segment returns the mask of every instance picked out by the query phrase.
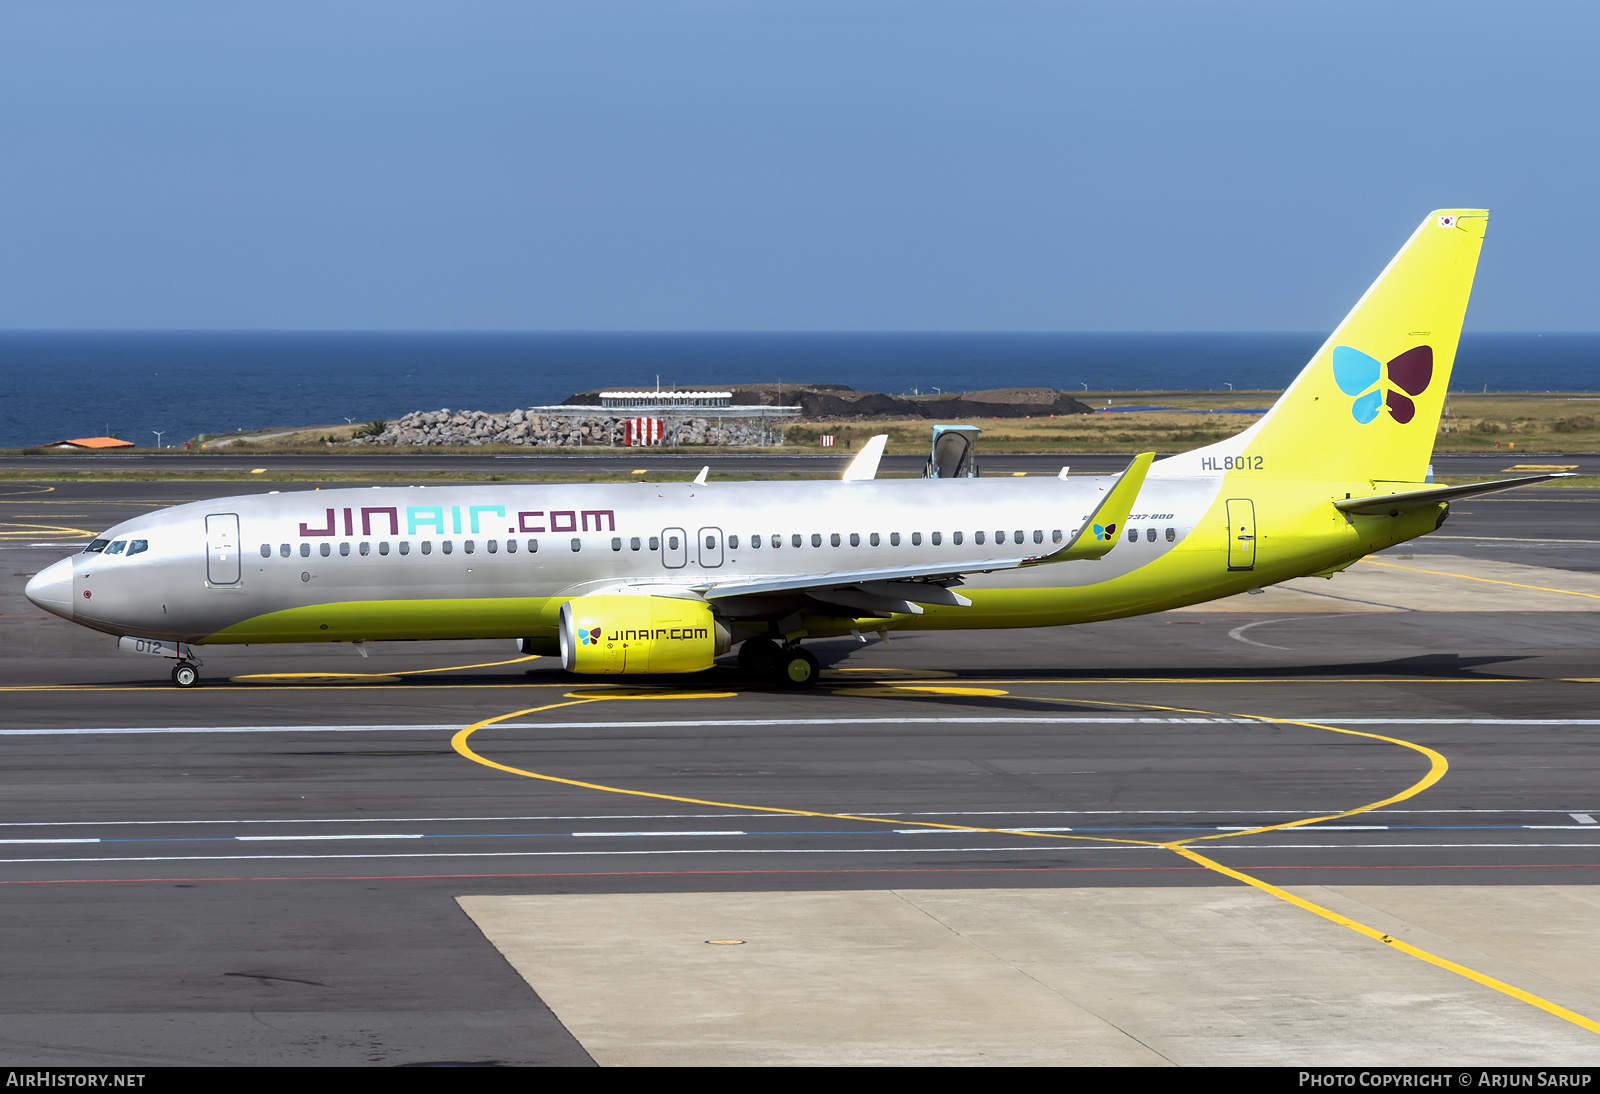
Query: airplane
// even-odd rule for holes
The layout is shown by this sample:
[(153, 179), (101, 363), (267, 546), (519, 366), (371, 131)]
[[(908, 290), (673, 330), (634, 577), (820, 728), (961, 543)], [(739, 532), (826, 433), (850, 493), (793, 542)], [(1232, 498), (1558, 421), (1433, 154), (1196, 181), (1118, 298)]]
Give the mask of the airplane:
[(345, 642), (436, 639), (516, 639), (523, 653), (558, 656), (576, 674), (685, 674), (703, 671), (736, 645), (743, 670), (796, 688), (815, 683), (820, 665), (802, 641), (870, 632), (1047, 627), (1160, 612), (1310, 575), (1329, 577), (1368, 554), (1437, 530), (1456, 499), (1558, 477), (1547, 473), (1451, 487), (1427, 482), (1427, 470), (1488, 218), (1487, 210), (1443, 209), (1431, 212), (1266, 415), (1237, 436), (1165, 459), (1144, 452), (1113, 476), (875, 480), (876, 451), (839, 481), (657, 483), (379, 487), (247, 495), (175, 506), (121, 523), (30, 579), (25, 595), (44, 610), (118, 638), (120, 649), (172, 658), (176, 686), (199, 684), (198, 646), (221, 644)]

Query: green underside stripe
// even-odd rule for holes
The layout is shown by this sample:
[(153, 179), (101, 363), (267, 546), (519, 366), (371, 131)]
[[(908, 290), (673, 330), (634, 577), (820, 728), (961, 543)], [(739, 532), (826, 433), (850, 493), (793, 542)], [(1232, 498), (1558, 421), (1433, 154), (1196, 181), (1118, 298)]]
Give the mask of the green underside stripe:
[(554, 636), (559, 601), (541, 597), (350, 601), (282, 610), (244, 620), (206, 638), (208, 643), (248, 643), (375, 640), (506, 638)]

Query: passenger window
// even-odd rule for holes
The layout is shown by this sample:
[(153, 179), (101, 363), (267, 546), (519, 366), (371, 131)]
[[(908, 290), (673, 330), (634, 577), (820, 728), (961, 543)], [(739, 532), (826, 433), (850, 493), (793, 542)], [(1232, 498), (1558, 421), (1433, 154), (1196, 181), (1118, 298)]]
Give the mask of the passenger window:
[(497, 540), (492, 539), (486, 542), (486, 548), (489, 553), (497, 553), (498, 549), (498, 544)]
[(1156, 528), (1152, 527), (1146, 530), (1146, 537), (1148, 542), (1156, 542), (1158, 533)]
[(448, 555), (453, 552), (453, 541), (441, 541), (441, 553)]
[(421, 553), (425, 555), (431, 554), (432, 550), (432, 541), (421, 541), (420, 546)]
[(922, 542), (922, 533), (918, 532), (911, 533), (911, 545), (916, 546), (920, 546)]
[(841, 536), (837, 533), (832, 533), (830, 536), (830, 543), (833, 547), (837, 547), (841, 545)]
[(466, 554), (471, 554), (475, 552), (475, 541), (468, 539), (463, 542), (463, 549)]
[(398, 545), (399, 554), (404, 555), (408, 555), (410, 552), (410, 546), (409, 541), (400, 541)]
[(266, 558), (270, 558), (272, 553), (271, 546), (268, 544), (262, 544), (260, 549), (261, 557)]
[(898, 531), (890, 534), (890, 546), (899, 546), (901, 542), (901, 535)]
[(880, 545), (880, 534), (875, 532), (870, 534), (869, 541), (870, 545), (875, 547)]
[(290, 557), (291, 553), (291, 545), (286, 543), (280, 545), (280, 556), (286, 558)]
[(1036, 544), (1043, 544), (1043, 530), (1035, 530), (1033, 533), (1033, 542)]
[[(942, 533), (939, 531), (935, 531), (931, 533), (931, 544), (936, 546), (942, 544)], [(958, 537), (956, 543), (960, 542)]]
[(299, 552), (301, 557), (309, 557), (311, 553), (310, 543), (302, 542), (299, 546)]
[(126, 540), (118, 540), (111, 543), (104, 553), (108, 555), (119, 555), (124, 551), (126, 544)]
[(759, 549), (762, 545), (762, 536), (758, 534), (750, 537), (750, 544), (752, 549)]
[(1138, 529), (1134, 528), (1129, 528), (1127, 537), (1129, 542), (1137, 542), (1139, 537)]
[[(728, 538), (728, 545), (730, 549), (737, 550), (739, 546), (739, 535), (730, 535)], [(708, 539), (708, 548), (714, 548), (714, 542)]]
[(1172, 527), (1168, 527), (1165, 532), (1166, 541), (1170, 543), (1176, 541), (1176, 530)]
[(611, 541), (611, 547), (614, 552), (620, 552), (622, 549), (622, 539), (619, 537), (613, 537)]
[(571, 550), (578, 553), (581, 549), (581, 539), (575, 536), (571, 541)]
[(659, 537), (653, 536), (649, 538), (649, 549), (652, 551), (656, 551), (660, 549), (660, 542)]
[(378, 553), (386, 557), (389, 553), (389, 544), (386, 540), (378, 543)]
[(716, 541), (714, 536), (707, 536), (704, 545), (707, 550), (711, 550), (715, 549)]
[(369, 556), (371, 548), (369, 542), (361, 542), (358, 547), (358, 551), (361, 556)]
[(518, 549), (517, 541), (513, 539), (514, 540), (508, 540), (506, 544), (506, 549), (507, 553), (516, 553)]
[(1063, 533), (1061, 529), (1052, 530), (1052, 542), (1058, 544), (1063, 541)]
[(632, 537), (630, 540), (630, 549), (636, 552), (641, 550), (641, 539), (638, 537)]
[(813, 533), (811, 537), (811, 542), (813, 547), (820, 547), (822, 544), (822, 539), (821, 534)]
[[(856, 547), (860, 546), (860, 537), (859, 533), (851, 533), (849, 538), (851, 547)], [(837, 539), (835, 539), (835, 543), (837, 546)]]
[(538, 539), (529, 539), (527, 542), (527, 549), (529, 553), (537, 553), (538, 549)]
[(331, 545), (327, 542), (323, 542), (319, 544), (319, 554), (323, 557), (329, 557), (332, 552)]
[(675, 551), (679, 549), (680, 543), (679, 537), (675, 536), (668, 536), (668, 549)]
[(106, 539), (95, 539), (85, 549), (85, 553), (98, 553), (104, 551), (110, 541)]
[(341, 542), (339, 549), (340, 556), (348, 556), (350, 553), (350, 544), (347, 542)]
[(802, 546), (802, 536), (799, 534), (793, 534), (791, 538), (791, 543), (792, 547), (798, 548)]
[(1014, 542), (1020, 545), (1025, 543), (1026, 537), (1024, 530), (1016, 530), (1014, 533)]

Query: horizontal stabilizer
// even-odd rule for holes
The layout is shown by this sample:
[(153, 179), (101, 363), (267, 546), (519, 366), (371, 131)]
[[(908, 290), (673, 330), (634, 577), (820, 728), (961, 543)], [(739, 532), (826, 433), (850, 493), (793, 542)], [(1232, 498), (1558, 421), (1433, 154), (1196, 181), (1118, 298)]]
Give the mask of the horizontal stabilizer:
[(1430, 487), (1426, 489), (1360, 498), (1347, 498), (1334, 501), (1334, 506), (1347, 513), (1362, 515), (1396, 515), (1400, 512), (1448, 502), (1461, 498), (1499, 491), (1565, 477), (1571, 477), (1571, 473), (1562, 472), (1529, 476), (1457, 486)]

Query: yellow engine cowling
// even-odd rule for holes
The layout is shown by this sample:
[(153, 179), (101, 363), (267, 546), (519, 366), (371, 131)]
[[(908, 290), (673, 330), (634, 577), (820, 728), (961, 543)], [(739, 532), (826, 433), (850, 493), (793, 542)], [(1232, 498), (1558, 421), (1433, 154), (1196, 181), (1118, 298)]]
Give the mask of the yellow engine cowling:
[(568, 671), (591, 674), (689, 673), (711, 668), (714, 657), (730, 649), (731, 635), (726, 625), (718, 621), (703, 601), (644, 595), (596, 595), (576, 598), (563, 604), (560, 611), (559, 636), (563, 665)]

